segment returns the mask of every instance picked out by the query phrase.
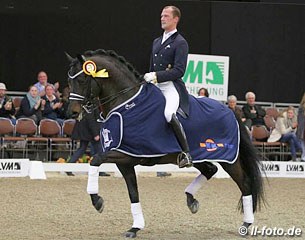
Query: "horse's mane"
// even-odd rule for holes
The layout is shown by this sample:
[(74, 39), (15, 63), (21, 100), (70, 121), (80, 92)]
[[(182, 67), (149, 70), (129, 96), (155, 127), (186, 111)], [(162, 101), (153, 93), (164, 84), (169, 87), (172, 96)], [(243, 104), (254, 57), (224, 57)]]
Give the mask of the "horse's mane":
[(84, 54), (85, 56), (89, 56), (90, 57), (99, 55), (102, 56), (107, 56), (111, 57), (115, 59), (122, 64), (126, 66), (131, 73), (136, 77), (136, 79), (140, 80), (141, 76), (137, 70), (136, 70), (132, 64), (127, 61), (126, 60), (123, 56), (118, 55), (114, 50), (109, 50), (99, 49), (94, 51), (90, 50), (86, 51)]

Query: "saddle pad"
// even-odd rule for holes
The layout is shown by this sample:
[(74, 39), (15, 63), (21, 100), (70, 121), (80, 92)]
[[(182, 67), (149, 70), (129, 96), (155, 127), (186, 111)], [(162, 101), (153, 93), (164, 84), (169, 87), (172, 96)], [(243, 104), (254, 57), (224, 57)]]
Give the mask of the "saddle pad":
[[(119, 151), (135, 157), (153, 157), (162, 156), (169, 153), (180, 153), (181, 149), (171, 127), (164, 117), (165, 98), (159, 89), (151, 84), (144, 84), (134, 96), (112, 110), (102, 122), (101, 131), (101, 141), (104, 153), (110, 150)], [(190, 95), (190, 116), (186, 119), (178, 116), (185, 130), (190, 148), (190, 153), (194, 162), (200, 162), (208, 160), (214, 160), (232, 163), (236, 160), (238, 152), (239, 140), (239, 133), (238, 124), (232, 111), (222, 104), (212, 99), (206, 98), (196, 98)]]

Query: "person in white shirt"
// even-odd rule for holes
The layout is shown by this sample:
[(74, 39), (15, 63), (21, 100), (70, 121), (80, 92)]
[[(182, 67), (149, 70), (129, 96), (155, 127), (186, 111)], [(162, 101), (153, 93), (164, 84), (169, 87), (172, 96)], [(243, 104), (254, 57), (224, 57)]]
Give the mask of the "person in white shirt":
[(176, 112), (180, 106), (183, 111), (188, 115), (188, 93), (182, 78), (185, 72), (187, 62), (188, 50), (189, 50), (187, 42), (177, 30), (177, 25), (181, 17), (181, 12), (176, 6), (167, 6), (163, 8), (161, 15), (161, 26), (164, 31), (163, 35), (153, 41), (152, 51), (150, 65), (150, 72), (145, 74), (144, 78), (146, 82), (153, 83), (159, 87), (163, 94), (166, 100), (166, 103), (164, 113), (166, 120), (170, 123), (173, 128), (174, 132), (183, 152), (178, 157), (178, 163), (179, 167), (188, 167), (192, 166), (192, 161), (191, 156), (189, 153), (189, 148), (184, 130), (177, 117)]

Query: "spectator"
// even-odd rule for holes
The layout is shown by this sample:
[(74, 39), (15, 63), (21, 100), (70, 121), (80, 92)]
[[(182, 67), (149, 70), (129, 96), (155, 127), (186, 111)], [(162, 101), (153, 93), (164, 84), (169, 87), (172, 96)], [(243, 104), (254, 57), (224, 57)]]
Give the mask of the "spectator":
[(45, 105), (45, 100), (41, 99), (38, 93), (38, 90), (36, 86), (31, 86), (28, 93), (26, 95), (22, 100), (21, 103), (20, 108), (18, 112), (16, 117), (19, 118), (25, 117), (30, 118), (34, 120), (36, 124), (38, 124), (42, 117), (41, 109), (42, 110), (43, 110)]
[(296, 136), (297, 121), (297, 117), (295, 115), (294, 111), (294, 107), (290, 106), (278, 116), (276, 123), (276, 125), (267, 141), (270, 142), (274, 142), (278, 141), (288, 143), (290, 144), (291, 155), (292, 157), (292, 161), (296, 161), (296, 152), (297, 150), (301, 150), (301, 146)]
[(42, 97), (42, 99), (44, 99), (46, 103), (45, 104), (44, 110), (42, 110), (42, 117), (50, 119), (55, 120), (61, 125), (62, 125), (64, 120), (63, 121), (64, 116), (63, 107), (62, 109), (63, 104), (54, 94), (54, 89), (53, 85), (48, 84), (45, 88), (45, 92), (46, 92), (45, 96)]
[(203, 87), (199, 89), (198, 92), (198, 96), (207, 97), (209, 97), (209, 93), (207, 89)]
[[(96, 110), (91, 113), (85, 114), (84, 114), (82, 119), (81, 120), (77, 120), (72, 133), (72, 139), (75, 140), (80, 140), (80, 146), (77, 151), (73, 154), (69, 161), (69, 163), (76, 163), (77, 160), (84, 155), (89, 144), (90, 143), (91, 145), (92, 155), (96, 154), (100, 152), (102, 148), (100, 141), (100, 123), (96, 121), (99, 117), (99, 112), (100, 111)], [(100, 176), (110, 176), (109, 174), (102, 172), (101, 171)], [(71, 172), (70, 172), (65, 173), (69, 176), (73, 176), (75, 175)]]
[(255, 94), (252, 92), (247, 92), (245, 96), (247, 103), (242, 109), (245, 117), (246, 119), (245, 124), (248, 128), (250, 130), (253, 125), (265, 125), (264, 120), (264, 118), (266, 114), (265, 110), (260, 106), (255, 104)]
[(236, 105), (237, 103), (237, 99), (235, 95), (232, 95), (228, 96), (227, 100), (228, 102), (228, 106), (236, 115), (238, 117), (244, 122), (246, 121), (246, 117), (245, 119), (242, 109)]
[[(48, 77), (46, 72), (42, 71), (40, 71), (37, 76), (37, 78), (38, 82), (33, 85), (37, 87), (40, 97), (41, 97), (45, 95), (45, 88), (48, 84)], [(58, 90), (59, 88), (59, 82), (57, 82), (52, 86), (54, 86), (54, 90), (55, 94), (59, 99), (60, 95), (60, 94)]]
[(301, 161), (305, 161), (305, 93), (304, 93), (298, 109), (298, 113), (297, 120), (298, 126), (296, 134), (300, 142), (302, 149)]
[(12, 98), (7, 95), (6, 94), (6, 87), (4, 83), (0, 83), (0, 117), (7, 118), (9, 118), (14, 125), (16, 123), (15, 116), (15, 108), (13, 103)]

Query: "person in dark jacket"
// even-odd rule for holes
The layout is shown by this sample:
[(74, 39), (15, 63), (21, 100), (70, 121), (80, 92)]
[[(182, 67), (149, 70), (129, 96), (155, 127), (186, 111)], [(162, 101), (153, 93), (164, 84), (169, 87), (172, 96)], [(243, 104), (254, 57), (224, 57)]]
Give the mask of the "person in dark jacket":
[(161, 15), (161, 27), (164, 31), (163, 35), (155, 39), (153, 43), (150, 64), (150, 72), (146, 73), (144, 76), (145, 81), (149, 83), (155, 83), (164, 95), (166, 101), (164, 113), (167, 122), (171, 125), (182, 150), (178, 157), (178, 164), (180, 168), (185, 167), (192, 167), (192, 159), (189, 153), (189, 147), (184, 130), (177, 117), (176, 112), (180, 106), (184, 112), (188, 115), (188, 93), (182, 78), (185, 72), (187, 63), (188, 51), (189, 50), (187, 41), (184, 38), (177, 30), (177, 26), (181, 16), (180, 10), (174, 6), (167, 6), (163, 8)]
[(45, 88), (45, 90), (46, 94), (41, 98), (44, 99), (46, 103), (43, 111), (42, 112), (42, 117), (44, 118), (51, 119), (56, 121), (61, 125), (63, 124), (65, 116), (64, 109), (62, 108), (63, 104), (58, 98), (54, 93), (55, 92), (54, 87), (53, 85), (48, 84)]
[(30, 118), (34, 120), (36, 124), (38, 124), (42, 117), (41, 109), (42, 111), (45, 105), (45, 100), (41, 99), (39, 95), (37, 87), (33, 86), (31, 86), (26, 96), (22, 99), (21, 103), (20, 108), (16, 116), (18, 120), (18, 118), (24, 118), (22, 117)]
[(7, 95), (6, 94), (6, 87), (4, 83), (0, 83), (0, 117), (10, 119), (13, 124), (15, 124), (16, 123), (14, 115), (15, 115), (15, 108), (13, 103), (12, 98)]
[(251, 127), (254, 125), (265, 125), (264, 118), (266, 114), (266, 111), (260, 106), (256, 104), (255, 103), (255, 94), (252, 92), (247, 92), (245, 96), (247, 103), (242, 109), (245, 117), (246, 119), (245, 124), (251, 131)]
[[(71, 138), (74, 140), (80, 140), (80, 147), (74, 153), (71, 157), (69, 161), (69, 163), (76, 163), (79, 158), (83, 156), (83, 153), (84, 155), (89, 144), (90, 143), (93, 151), (91, 151), (93, 155), (98, 153), (101, 151), (102, 147), (100, 141), (100, 123), (96, 121), (99, 117), (99, 112), (100, 111), (96, 110), (89, 113), (84, 114), (82, 119), (81, 120), (77, 120), (73, 129)], [(110, 176), (109, 174), (102, 172), (101, 171), (100, 176)], [(68, 177), (69, 176), (73, 176), (75, 175), (71, 172), (67, 172)]]

